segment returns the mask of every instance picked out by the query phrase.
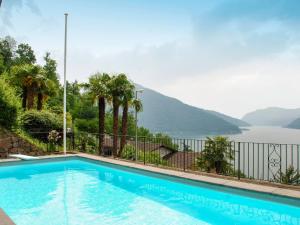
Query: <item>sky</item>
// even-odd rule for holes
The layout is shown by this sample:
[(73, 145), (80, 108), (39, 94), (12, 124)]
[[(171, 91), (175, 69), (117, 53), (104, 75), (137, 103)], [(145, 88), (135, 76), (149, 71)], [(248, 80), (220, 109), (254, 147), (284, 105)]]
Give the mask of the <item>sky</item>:
[(17, 41), (29, 43), (37, 54), (38, 62), (43, 63), (43, 55), (49, 50), (58, 63), (58, 72), (62, 78), (63, 72), (64, 14), (69, 12), (68, 29), (68, 57), (67, 72), (68, 80), (86, 81), (90, 75), (97, 72), (126, 73), (132, 81), (197, 107), (215, 110), (239, 118), (250, 111), (273, 106), (289, 108), (300, 108), (300, 62), (300, 0), (127, 0), (3, 0), (0, 10), (0, 37), (7, 35), (14, 37)]

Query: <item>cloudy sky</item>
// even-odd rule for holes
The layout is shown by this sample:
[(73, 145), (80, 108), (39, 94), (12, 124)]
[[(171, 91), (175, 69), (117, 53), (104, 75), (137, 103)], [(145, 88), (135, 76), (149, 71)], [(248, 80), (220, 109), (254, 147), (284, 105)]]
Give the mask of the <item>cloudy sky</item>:
[(69, 12), (68, 79), (84, 81), (94, 72), (125, 72), (135, 82), (181, 100), (189, 104), (203, 108), (216, 110), (239, 118), (249, 111), (270, 106), (293, 108), (300, 107), (300, 0), (127, 0), (3, 0), (0, 12), (0, 36), (11, 35), (19, 42), (26, 42), (32, 45), (41, 63), (44, 52), (50, 51), (59, 63), (59, 72), (62, 76), (63, 54), (64, 12)]

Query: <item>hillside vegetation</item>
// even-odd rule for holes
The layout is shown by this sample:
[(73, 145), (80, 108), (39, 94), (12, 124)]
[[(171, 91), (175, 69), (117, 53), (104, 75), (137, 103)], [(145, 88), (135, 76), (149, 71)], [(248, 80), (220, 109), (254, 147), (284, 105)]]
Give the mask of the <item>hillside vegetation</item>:
[[(176, 99), (165, 96), (157, 92), (144, 88), (144, 93), (140, 94), (140, 99), (135, 99), (135, 84), (127, 78), (126, 74), (90, 73), (88, 82), (80, 83), (76, 81), (71, 83), (67, 82), (67, 126), (69, 131), (81, 134), (85, 138), (89, 132), (99, 135), (99, 154), (103, 146), (104, 133), (113, 134), (114, 154), (122, 154), (115, 151), (118, 145), (117, 135), (121, 136), (121, 149), (126, 145), (126, 136), (135, 136), (135, 127), (134, 110), (139, 111), (139, 126), (137, 130), (138, 136), (157, 137), (169, 139), (168, 135), (181, 136), (187, 136), (191, 134), (228, 134), (241, 132), (238, 126), (245, 126), (244, 122), (220, 113), (197, 108), (183, 103)], [(45, 53), (44, 60), (41, 64), (37, 64), (35, 52), (27, 43), (18, 43), (11, 37), (0, 38), (0, 104), (1, 108), (0, 125), (27, 135), (44, 142), (56, 140), (57, 144), (61, 144), (61, 134), (54, 138), (49, 135), (52, 130), (62, 133), (63, 103), (63, 87), (59, 81), (56, 60), (52, 58), (49, 52)], [(37, 132), (43, 132), (43, 135), (33, 134)]]

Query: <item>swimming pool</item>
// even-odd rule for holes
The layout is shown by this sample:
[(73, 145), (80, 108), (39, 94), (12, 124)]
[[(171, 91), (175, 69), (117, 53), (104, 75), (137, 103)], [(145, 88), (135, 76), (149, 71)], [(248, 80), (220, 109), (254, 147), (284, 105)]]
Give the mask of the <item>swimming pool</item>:
[(206, 185), (191, 185), (180, 182), (173, 178), (167, 179), (158, 175), (153, 176), (149, 173), (98, 163), (77, 158), (73, 159), (6, 166), (0, 166), (0, 207), (14, 220), (17, 225), (69, 225), (128, 224), (179, 225), (214, 224), (287, 224), (300, 225), (300, 209), (297, 205), (297, 201), (293, 201), (293, 205), (270, 201), (237, 194), (233, 188), (231, 192), (210, 188)]

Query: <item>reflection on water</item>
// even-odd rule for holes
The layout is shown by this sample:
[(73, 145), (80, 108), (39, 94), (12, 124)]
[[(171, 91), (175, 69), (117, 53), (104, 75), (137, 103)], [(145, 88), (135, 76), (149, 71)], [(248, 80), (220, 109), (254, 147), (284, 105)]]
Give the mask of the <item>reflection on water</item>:
[[(90, 224), (88, 225), (111, 224), (120, 225), (129, 224), (177, 225), (196, 224), (277, 224), (300, 225), (300, 208), (293, 206), (237, 195), (230, 192), (222, 192), (209, 188), (193, 186), (136, 173), (76, 160), (62, 162), (16, 166), (0, 168), (0, 205), (18, 225), (50, 225), (54, 224), (67, 225)], [(24, 187), (25, 191), (16, 189)], [(15, 178), (14, 174), (20, 174)], [(24, 179), (19, 179), (20, 175)]]

